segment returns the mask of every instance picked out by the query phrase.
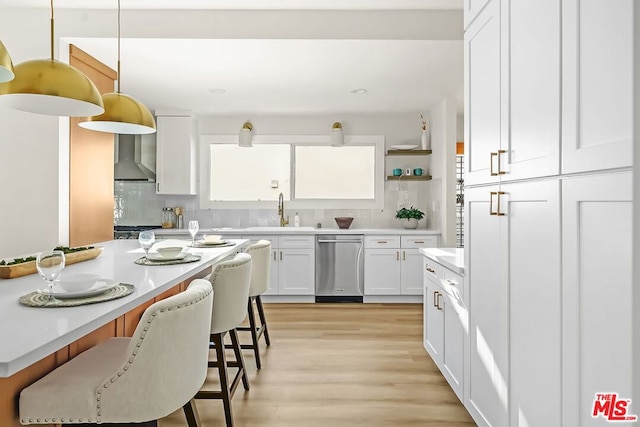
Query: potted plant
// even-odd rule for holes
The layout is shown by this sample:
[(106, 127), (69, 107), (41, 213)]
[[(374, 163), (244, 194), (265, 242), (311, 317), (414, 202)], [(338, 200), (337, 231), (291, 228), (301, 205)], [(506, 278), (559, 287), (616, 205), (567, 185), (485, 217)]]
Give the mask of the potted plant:
[(417, 228), (418, 220), (421, 220), (424, 216), (424, 212), (412, 206), (409, 208), (404, 207), (396, 211), (395, 217), (399, 219), (403, 227), (407, 229), (413, 229)]

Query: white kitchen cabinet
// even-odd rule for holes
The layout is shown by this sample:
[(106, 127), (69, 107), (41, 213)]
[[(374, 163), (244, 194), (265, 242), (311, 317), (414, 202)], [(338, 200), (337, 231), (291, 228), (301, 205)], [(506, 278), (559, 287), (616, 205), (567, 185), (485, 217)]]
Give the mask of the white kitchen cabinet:
[(269, 240), (272, 244), (270, 287), (263, 295), (315, 295), (315, 260), (314, 237), (310, 235), (243, 235), (243, 238), (249, 239), (253, 243), (259, 240)]
[(466, 29), (469, 25), (482, 9), (490, 0), (464, 0), (464, 26)]
[(436, 247), (438, 243), (438, 236), (423, 236), (375, 235), (373, 236), (365, 236), (365, 253), (364, 257), (365, 269), (364, 275), (365, 287), (365, 295), (421, 295), (423, 291), (422, 274), (422, 255), (418, 253), (418, 248), (425, 247)]
[[(632, 174), (629, 172), (578, 177), (563, 180), (563, 267), (562, 324), (564, 362), (562, 371), (563, 393), (563, 425), (600, 426), (607, 424), (604, 419), (590, 417), (596, 393), (617, 392), (620, 399), (632, 399), (633, 345), (634, 340), (632, 332), (633, 323), (632, 234), (633, 205), (632, 196)], [(640, 414), (635, 400), (631, 408), (635, 415)]]
[(563, 35), (562, 66), (563, 70), (562, 147), (562, 173), (568, 173), (632, 166), (633, 102), (633, 34), (634, 0), (595, 1), (563, 0)]
[(462, 291), (463, 281), (462, 277), (425, 257), (423, 257), (424, 273), (424, 293), (423, 297), (424, 307), (424, 346), (460, 400), (463, 401), (464, 356), (468, 314), (464, 304)]
[(491, 187), (475, 187), (465, 191), (467, 219), (466, 242), (465, 297), (469, 310), (469, 363), (465, 381), (465, 401), (470, 412), (478, 424), (496, 426), (561, 425), (561, 328), (560, 185), (557, 180), (517, 183)]
[[(498, 182), (498, 175), (492, 175), (491, 164), (495, 163), (493, 169), (497, 172), (497, 152), (500, 148), (501, 134), (501, 55), (500, 0), (491, 0), (464, 33), (465, 77), (465, 112), (464, 116), (465, 126), (465, 183), (469, 185), (483, 183)], [(473, 3), (478, 4), (479, 0)]]
[[(465, 32), (465, 73), (466, 85), (465, 142), (466, 184), (470, 185), (553, 175), (559, 173), (560, 130), (560, 4), (554, 0), (533, 0), (509, 1), (491, 0)], [(545, 22), (545, 31), (539, 31), (540, 22)]]
[(191, 195), (196, 195), (196, 133), (194, 129), (195, 124), (191, 116), (160, 116), (156, 118), (157, 127), (156, 150), (156, 194)]
[(401, 290), (400, 282), (401, 266), (399, 248), (389, 249), (369, 249), (365, 248), (364, 263), (364, 287), (365, 295), (399, 295)]

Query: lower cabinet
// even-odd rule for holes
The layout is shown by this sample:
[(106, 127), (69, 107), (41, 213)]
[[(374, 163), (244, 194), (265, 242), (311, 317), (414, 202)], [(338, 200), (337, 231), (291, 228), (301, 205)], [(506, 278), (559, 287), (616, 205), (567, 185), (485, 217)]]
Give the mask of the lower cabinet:
[(438, 247), (438, 236), (410, 236), (388, 235), (366, 235), (365, 240), (364, 270), (365, 290), (365, 295), (419, 295), (423, 294), (422, 273), (422, 255), (418, 252), (418, 248), (425, 247)]
[(308, 235), (245, 235), (241, 237), (248, 239), (253, 243), (259, 240), (269, 240), (272, 244), (271, 270), (269, 289), (262, 295), (315, 295), (315, 247), (314, 236)]
[(462, 294), (463, 278), (459, 275), (441, 266), (437, 265), (427, 258), (423, 256), (424, 272), (424, 292), (423, 296), (424, 322), (423, 336), (425, 348), (460, 400), (463, 401), (463, 386), (465, 342), (468, 315)]

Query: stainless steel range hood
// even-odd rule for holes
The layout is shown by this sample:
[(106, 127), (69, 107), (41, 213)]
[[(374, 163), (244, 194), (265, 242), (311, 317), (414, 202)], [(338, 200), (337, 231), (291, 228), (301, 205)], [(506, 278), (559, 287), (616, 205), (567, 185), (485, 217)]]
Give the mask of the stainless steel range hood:
[(154, 182), (156, 178), (155, 171), (155, 135), (130, 135), (120, 134), (115, 136), (115, 152), (114, 177), (115, 181), (123, 181)]

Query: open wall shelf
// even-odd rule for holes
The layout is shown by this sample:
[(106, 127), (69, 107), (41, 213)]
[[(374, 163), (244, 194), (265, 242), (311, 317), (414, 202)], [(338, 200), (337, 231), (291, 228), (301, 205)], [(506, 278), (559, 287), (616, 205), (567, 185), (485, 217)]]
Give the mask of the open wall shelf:
[(390, 181), (394, 180), (399, 181), (428, 181), (432, 179), (432, 176), (428, 175), (417, 176), (411, 175), (403, 175), (401, 176), (388, 176), (387, 175), (386, 180)]
[(432, 154), (432, 150), (387, 150), (386, 153), (387, 156), (408, 156), (406, 155), (413, 156), (427, 156)]

